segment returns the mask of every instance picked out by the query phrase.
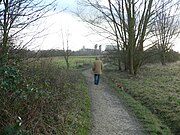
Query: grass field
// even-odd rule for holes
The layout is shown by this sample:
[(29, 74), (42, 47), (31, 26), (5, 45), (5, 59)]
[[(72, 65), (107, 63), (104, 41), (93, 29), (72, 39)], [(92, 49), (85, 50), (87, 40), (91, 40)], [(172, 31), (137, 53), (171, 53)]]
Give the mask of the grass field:
[[(79, 69), (89, 66), (87, 65), (91, 65), (95, 59), (95, 56), (70, 56), (69, 59), (69, 68), (72, 69)], [(32, 58), (28, 59), (28, 64), (29, 63), (36, 63), (36, 65), (40, 65), (41, 63), (48, 62), (52, 63), (56, 66), (62, 69), (66, 69), (67, 67), (65, 60), (63, 56), (59, 57), (50, 57), (36, 58)], [(25, 62), (26, 64), (27, 62), (27, 61)]]
[[(94, 62), (95, 56), (70, 56), (69, 59), (70, 66), (71, 70), (73, 68), (81, 68), (87, 65), (92, 64), (93, 60)], [(66, 68), (66, 63), (64, 57), (53, 57), (51, 58), (42, 58), (42, 60), (50, 60), (59, 67), (64, 68)]]
[(130, 76), (125, 73), (121, 72), (107, 72), (107, 77), (118, 87), (122, 87), (118, 90), (125, 92), (130, 95), (137, 101), (148, 108), (151, 112), (159, 118), (163, 124), (167, 125), (173, 134), (179, 135), (180, 133), (180, 79), (180, 62), (169, 64), (166, 66), (162, 66), (157, 64), (155, 65), (147, 65), (143, 67), (142, 68), (139, 75), (135, 77)]

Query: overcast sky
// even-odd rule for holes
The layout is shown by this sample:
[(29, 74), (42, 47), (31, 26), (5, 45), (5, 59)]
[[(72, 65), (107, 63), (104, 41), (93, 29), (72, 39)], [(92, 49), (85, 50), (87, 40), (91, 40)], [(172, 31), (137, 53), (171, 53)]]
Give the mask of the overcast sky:
[[(58, 4), (57, 9), (57, 11), (59, 11), (66, 8), (66, 10), (64, 11), (49, 17), (44, 20), (42, 25), (41, 23), (41, 27), (45, 28), (45, 27), (49, 28), (44, 31), (44, 33), (48, 36), (45, 36), (35, 41), (34, 46), (29, 47), (31, 48), (29, 49), (46, 49), (44, 50), (51, 49), (62, 49), (63, 45), (62, 44), (62, 33), (65, 41), (67, 38), (66, 34), (69, 33), (68, 40), (69, 48), (72, 50), (78, 50), (82, 48), (84, 46), (87, 48), (94, 48), (94, 44), (102, 45), (103, 50), (104, 49), (106, 44), (108, 44), (108, 42), (106, 41), (102, 41), (102, 37), (101, 39), (98, 35), (92, 35), (90, 29), (74, 15), (69, 11), (76, 10), (76, 6), (77, 0), (57, 0)], [(175, 42), (176, 46), (174, 48), (175, 50), (180, 52), (180, 40), (179, 40)], [(48, 1), (52, 2), (52, 0), (45, 0)]]
[[(75, 10), (76, 10), (76, 0), (57, 0), (58, 4), (57, 9), (56, 11), (51, 11), (50, 14), (54, 14), (44, 20), (42, 20), (40, 25), (38, 29), (41, 30), (39, 29), (47, 28), (43, 33), (42, 35), (47, 35), (37, 39), (36, 40), (33, 45), (29, 46), (30, 49), (41, 49), (45, 50), (50, 49), (61, 49), (63, 48), (62, 41), (62, 33), (64, 38), (65, 42), (65, 46), (66, 44), (67, 39), (70, 50), (77, 50), (82, 49), (84, 45), (87, 48), (94, 48), (95, 44), (99, 45), (104, 44), (105, 41), (101, 41), (102, 39), (100, 36), (92, 34), (92, 31), (87, 27), (85, 23), (84, 23), (75, 15), (70, 11)], [(62, 12), (56, 14), (52, 13), (55, 12), (60, 11), (63, 9), (67, 9)], [(66, 35), (68, 32), (69, 34), (68, 39)], [(104, 50), (105, 46), (105, 45), (101, 46)]]

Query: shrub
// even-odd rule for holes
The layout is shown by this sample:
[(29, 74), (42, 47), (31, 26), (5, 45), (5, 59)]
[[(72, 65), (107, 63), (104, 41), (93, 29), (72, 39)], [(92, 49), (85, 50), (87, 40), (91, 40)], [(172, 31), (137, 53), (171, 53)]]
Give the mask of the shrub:
[(15, 134), (19, 135), (30, 134), (76, 134), (78, 131), (80, 126), (85, 126), (82, 124), (87, 124), (80, 121), (83, 112), (80, 110), (84, 110), (84, 102), (87, 98), (86, 93), (86, 89), (79, 86), (80, 85), (86, 85), (81, 82), (83, 79), (80, 73), (72, 70), (62, 70), (48, 61), (46, 62), (41, 62), (34, 64), (28, 64), (21, 66), (20, 70), (16, 67), (9, 66), (1, 68), (0, 73), (1, 74), (0, 81), (1, 85), (0, 104), (0, 130), (1, 134), (13, 135)]

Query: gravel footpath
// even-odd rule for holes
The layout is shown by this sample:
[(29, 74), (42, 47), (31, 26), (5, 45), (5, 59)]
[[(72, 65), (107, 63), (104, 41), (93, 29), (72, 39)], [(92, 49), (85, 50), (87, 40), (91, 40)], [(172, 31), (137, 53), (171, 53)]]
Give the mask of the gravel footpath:
[(90, 97), (91, 97), (91, 120), (90, 135), (144, 135), (143, 129), (142, 127), (133, 116), (131, 116), (127, 109), (123, 105), (120, 100), (113, 91), (111, 91), (107, 85), (101, 80), (99, 85), (94, 85), (93, 82), (93, 76), (92, 71), (89, 69), (83, 72), (84, 75), (88, 84)]

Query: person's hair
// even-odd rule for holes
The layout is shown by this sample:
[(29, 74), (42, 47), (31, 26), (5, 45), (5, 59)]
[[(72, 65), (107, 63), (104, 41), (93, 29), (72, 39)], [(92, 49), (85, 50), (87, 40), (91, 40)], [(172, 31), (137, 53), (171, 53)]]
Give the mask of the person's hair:
[(95, 59), (98, 60), (101, 58), (97, 56), (96, 57)]

